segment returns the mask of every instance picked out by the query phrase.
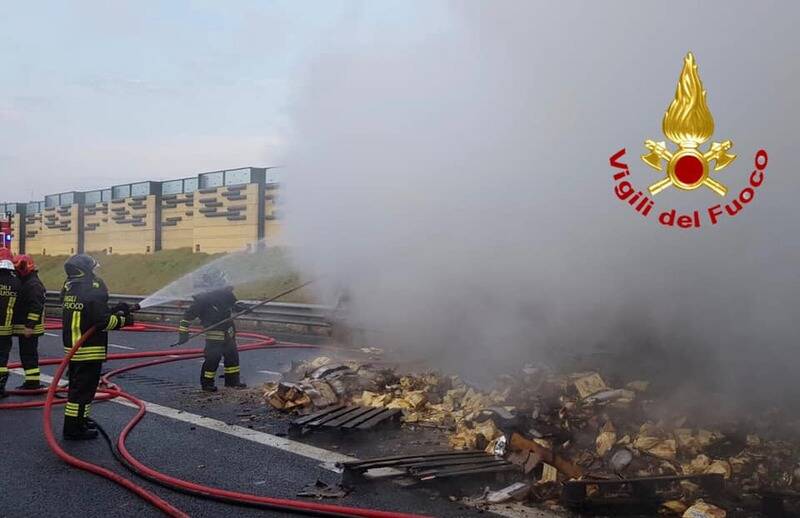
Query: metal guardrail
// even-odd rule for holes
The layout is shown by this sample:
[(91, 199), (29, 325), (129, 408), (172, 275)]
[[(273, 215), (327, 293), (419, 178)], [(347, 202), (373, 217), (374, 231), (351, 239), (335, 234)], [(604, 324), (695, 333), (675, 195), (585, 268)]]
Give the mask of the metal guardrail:
[[(242, 328), (270, 330), (301, 334), (329, 335), (331, 328), (330, 316), (331, 308), (320, 305), (272, 302), (259, 307), (251, 313), (241, 316), (236, 319)], [(142, 309), (136, 313), (136, 319), (146, 321), (178, 322), (190, 302), (187, 298)], [(60, 293), (56, 291), (48, 291), (46, 305), (49, 310), (48, 314), (55, 315), (60, 313)], [(132, 305), (141, 302), (145, 297), (133, 295), (117, 294), (110, 294), (109, 301), (111, 305), (120, 302), (125, 302)], [(241, 300), (246, 304), (255, 304), (259, 301)]]

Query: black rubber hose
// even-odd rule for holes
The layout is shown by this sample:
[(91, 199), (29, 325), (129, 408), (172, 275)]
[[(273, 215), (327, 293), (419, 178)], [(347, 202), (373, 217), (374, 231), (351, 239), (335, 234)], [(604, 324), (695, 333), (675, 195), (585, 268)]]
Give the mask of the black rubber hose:
[(101, 425), (95, 421), (90, 419), (94, 424), (100, 434), (104, 439), (112, 455), (121, 465), (134, 474), (148, 481), (171, 490), (196, 497), (242, 507), (254, 508), (263, 510), (278, 511), (309, 516), (322, 517), (353, 518), (358, 518), (353, 515), (304, 509), (300, 509), (274, 504), (247, 502), (242, 501), (175, 486), (140, 472), (133, 466), (128, 463), (119, 453), (109, 435)]

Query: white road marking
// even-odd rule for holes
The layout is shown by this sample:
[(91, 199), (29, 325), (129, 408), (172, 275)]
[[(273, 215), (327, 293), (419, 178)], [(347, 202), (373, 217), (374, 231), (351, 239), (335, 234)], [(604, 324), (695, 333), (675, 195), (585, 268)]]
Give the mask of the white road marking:
[[(333, 466), (337, 462), (355, 461), (359, 459), (338, 453), (270, 434), (235, 425), (230, 425), (218, 420), (150, 402), (142, 401), (149, 412), (235, 437), (274, 448), (321, 462), (323, 468), (333, 471), (339, 471)], [(124, 399), (118, 398), (110, 401), (124, 406), (136, 408), (136, 406)], [(23, 377), (25, 372), (21, 369), (11, 369), (8, 371)], [(44, 382), (52, 382), (53, 378), (48, 375), (42, 374), (40, 379)]]
[[(336, 471), (332, 464), (338, 462), (354, 461), (358, 459), (338, 453), (263, 432), (236, 425), (229, 425), (221, 421), (149, 402), (144, 402), (148, 412), (209, 429), (267, 446), (285, 451), (321, 462), (325, 468)], [(135, 407), (135, 405), (123, 400), (114, 400), (115, 403), (122, 404), (126, 406)]]
[[(230, 425), (215, 419), (157, 404), (143, 401), (148, 412), (211, 430), (317, 461), (323, 469), (339, 473), (339, 469), (335, 467), (335, 463), (355, 461), (359, 459), (274, 435), (235, 425)], [(371, 478), (396, 477), (403, 474), (399, 471), (392, 468), (371, 469), (366, 475)], [(133, 404), (121, 398), (110, 400), (110, 402), (133, 408), (138, 408)], [(518, 518), (519, 514), (507, 514), (501, 509), (491, 509), (495, 514)], [(21, 369), (11, 369), (8, 371), (23, 377), (25, 372)], [(45, 382), (52, 382), (53, 378), (49, 375), (41, 374), (41, 380)], [(542, 518), (556, 517), (555, 515), (541, 514)]]
[(59, 337), (60, 335), (53, 333), (51, 333), (45, 332), (44, 335), (54, 337)]
[[(322, 468), (336, 472), (341, 471), (334, 466), (336, 462), (358, 461), (357, 458), (334, 452), (263, 432), (258, 431), (236, 425), (229, 425), (221, 421), (149, 402), (143, 401), (148, 412), (191, 424), (197, 426), (308, 458), (320, 462)], [(519, 518), (523, 516), (533, 516), (539, 518), (557, 518), (557, 515), (542, 509), (524, 508), (526, 512), (535, 514), (521, 514), (519, 510), (500, 506), (491, 506), (491, 513), (512, 518)], [(370, 470), (368, 476), (378, 478), (389, 476), (396, 476), (401, 473), (391, 468), (383, 468), (375, 470)], [(138, 408), (126, 400), (119, 398), (110, 401), (114, 403), (133, 408)], [(18, 368), (9, 370), (9, 372), (24, 377), (24, 371)], [(54, 379), (50, 375), (41, 374), (41, 380), (49, 383)]]
[(121, 345), (113, 344), (108, 344), (109, 347), (113, 347), (128, 350), (135, 350), (135, 348), (133, 347)]
[(279, 372), (272, 371), (268, 370), (260, 370), (256, 372), (264, 375), (264, 380), (268, 382), (276, 382), (282, 380), (284, 375)]

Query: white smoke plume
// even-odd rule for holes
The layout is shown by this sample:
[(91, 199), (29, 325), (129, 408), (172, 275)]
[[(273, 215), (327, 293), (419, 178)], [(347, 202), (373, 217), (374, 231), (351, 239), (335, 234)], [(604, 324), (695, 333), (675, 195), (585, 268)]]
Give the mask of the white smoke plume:
[[(499, 371), (557, 350), (570, 356), (603, 351), (634, 378), (643, 373), (744, 394), (797, 396), (799, 251), (797, 232), (798, 162), (793, 140), (800, 117), (800, 79), (795, 54), (800, 38), (793, 25), (799, 5), (737, 2), (672, 3), (668, 13), (638, 2), (454, 2), (439, 23), (402, 26), (395, 31), (370, 32), (368, 15), (347, 18), (311, 66), (296, 100), (294, 143), (287, 160), (286, 222), (300, 263), (309, 272), (327, 274), (328, 286), (348, 286), (357, 324), (372, 331), (378, 344), (459, 372)], [(686, 51), (694, 51), (716, 125), (714, 140), (733, 139), (737, 161), (716, 176), (736, 195), (746, 184), (757, 148), (766, 148), (770, 158), (764, 185), (740, 214), (694, 231), (660, 227), (654, 217), (644, 219), (615, 197), (609, 156), (624, 146), (634, 185), (641, 190), (661, 177), (639, 160), (645, 139), (663, 140), (660, 121), (671, 100)], [(670, 189), (655, 197), (656, 209), (701, 210), (720, 201), (709, 189), (685, 192)], [(427, 2), (418, 3), (420, 18), (425, 18)]]

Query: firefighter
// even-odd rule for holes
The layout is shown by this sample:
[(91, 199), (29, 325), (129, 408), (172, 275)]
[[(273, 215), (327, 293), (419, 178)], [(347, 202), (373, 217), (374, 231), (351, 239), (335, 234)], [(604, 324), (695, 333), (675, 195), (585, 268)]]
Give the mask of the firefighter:
[(204, 329), (211, 327), (207, 332), (204, 352), (205, 360), (201, 368), (200, 378), (202, 391), (216, 392), (215, 377), (220, 360), (224, 355), (224, 378), (226, 387), (245, 388), (246, 386), (240, 379), (240, 366), (235, 334), (235, 328), (231, 318), (232, 310), (241, 311), (247, 307), (238, 302), (224, 274), (217, 270), (210, 270), (200, 275), (194, 287), (204, 291), (193, 297), (193, 301), (185, 313), (179, 327), (179, 345), (189, 340), (189, 325), (195, 318), (199, 318)]
[(108, 290), (103, 280), (96, 276), (94, 272), (99, 263), (89, 255), (79, 254), (69, 258), (64, 266), (67, 277), (62, 292), (62, 338), (65, 352), (68, 352), (84, 333), (95, 325), (95, 330), (78, 349), (69, 363), (69, 379), (68, 400), (66, 404), (63, 431), (63, 437), (67, 440), (84, 440), (96, 438), (98, 432), (88, 418), (90, 407), (99, 382), (102, 364), (106, 359), (108, 339), (108, 331), (118, 329), (133, 323), (130, 307), (123, 302), (110, 309), (108, 305)]
[(6, 397), (5, 387), (8, 379), (8, 370), (7, 365), (12, 344), (13, 316), (16, 302), (20, 289), (20, 282), (14, 269), (13, 256), (7, 248), (0, 248), (0, 398)]
[(14, 259), (14, 265), (21, 284), (19, 295), (16, 302), (13, 320), (13, 333), (18, 339), (21, 363), (24, 370), (24, 383), (16, 388), (26, 390), (42, 388), (40, 381), (40, 371), (38, 361), (38, 339), (44, 332), (44, 311), (46, 296), (46, 289), (38, 276), (36, 265), (31, 257), (27, 255), (16, 255)]

